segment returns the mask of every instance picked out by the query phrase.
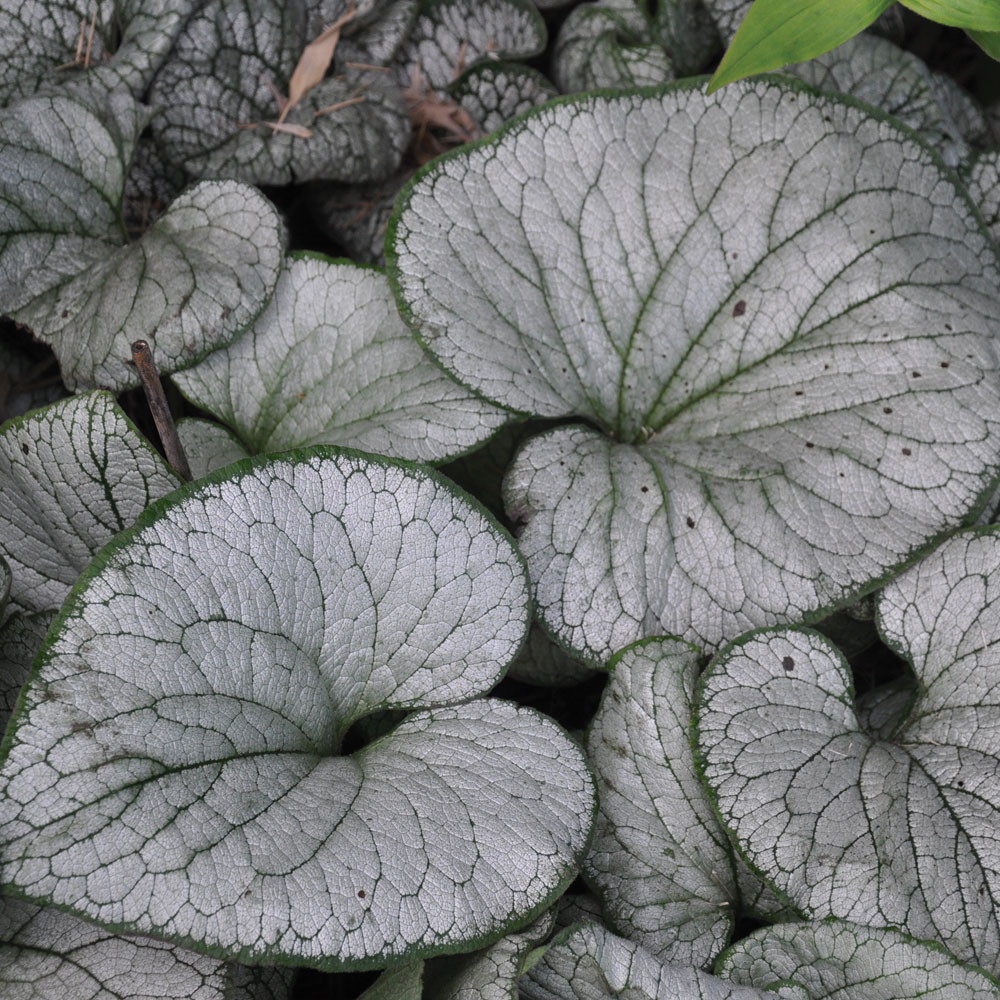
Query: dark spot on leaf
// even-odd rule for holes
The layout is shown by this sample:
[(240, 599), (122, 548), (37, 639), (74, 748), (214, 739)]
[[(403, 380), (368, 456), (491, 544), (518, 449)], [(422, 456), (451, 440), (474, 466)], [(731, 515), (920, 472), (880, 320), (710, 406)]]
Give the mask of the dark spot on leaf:
[(950, 366), (949, 362), (943, 361), (941, 362), (940, 363), (940, 367), (943, 368), (949, 368)]
[(795, 663), (791, 656), (785, 656), (782, 661), (782, 667), (786, 672), (790, 672), (794, 669)]
[(244, 898), (249, 898), (252, 894), (252, 889), (248, 888), (244, 893)]
[(912, 378), (916, 379), (921, 377), (921, 373), (917, 371), (913, 371), (915, 372), (912, 372)]
[(649, 488), (646, 486), (642, 486), (641, 488), (641, 492), (646, 493), (647, 493)]
[(903, 448), (902, 450), (902, 454), (906, 456), (908, 456), (912, 455), (912, 453), (911, 449), (907, 448)]
[(794, 394), (796, 395), (794, 396), (801, 396), (804, 394), (802, 390), (796, 390)]
[(738, 317), (744, 315), (746, 311), (746, 304), (745, 300), (739, 300), (734, 306), (732, 313), (733, 317)]
[(23, 442), (21, 447), (23, 454), (28, 455), (30, 451), (29, 445)]
[(944, 329), (947, 331), (952, 332), (953, 328), (951, 325), (946, 323), (945, 325), (944, 323)]
[(690, 528), (695, 528), (695, 522), (692, 517), (688, 516), (686, 519), (687, 526)]
[(358, 890), (357, 894), (358, 898), (362, 899), (366, 898), (366, 894), (365, 890), (361, 889), (362, 890)]
[(228, 319), (232, 311), (230, 307), (225, 307), (222, 312), (222, 319)]
[(842, 472), (841, 472), (837, 474), (840, 478), (844, 478), (845, 474)]
[(828, 370), (830, 366), (827, 362), (823, 366), (823, 370)]
[(894, 410), (890, 407), (883, 407), (883, 413), (887, 414), (891, 414)]
[(739, 255), (739, 253), (735, 251), (732, 254), (732, 259), (734, 260), (738, 259)]
[(61, 318), (65, 319), (66, 318), (67, 318), (69, 314), (68, 310), (64, 309), (61, 314)]
[(806, 442), (806, 448), (810, 448), (808, 449), (814, 448), (814, 443), (812, 442)]
[(958, 787), (962, 788), (966, 787), (964, 781), (960, 780), (956, 783)]
[(870, 235), (874, 235), (876, 232), (876, 230), (872, 228), (872, 229), (869, 230)]

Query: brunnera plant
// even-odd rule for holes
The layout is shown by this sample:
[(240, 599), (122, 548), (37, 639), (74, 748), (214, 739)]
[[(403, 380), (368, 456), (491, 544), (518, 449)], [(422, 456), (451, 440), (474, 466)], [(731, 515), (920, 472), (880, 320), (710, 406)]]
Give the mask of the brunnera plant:
[[(287, 998), (296, 966), (371, 972), (364, 1000), (734, 997), (999, 996), (993, 740), (994, 532), (954, 533), (986, 513), (998, 477), (997, 256), (989, 231), (998, 195), (982, 112), (884, 41), (865, 39), (790, 80), (755, 80), (706, 97), (702, 82), (563, 98), (430, 165), (407, 187), (390, 224), (389, 273), (316, 253), (284, 254), (288, 225), (255, 184), (334, 177), (393, 191), (414, 168), (401, 165), (410, 116), (423, 130), (432, 111), (474, 135), (554, 93), (538, 71), (512, 62), (545, 46), (545, 23), (525, 0), (274, 4), (218, 0), (203, 6), (63, 5), (53, 37), (42, 42), (43, 4), (28, 4), (5, 38), (24, 36), (3, 73), (0, 306), (53, 345), (74, 395), (0, 428), (0, 711), (12, 717), (0, 753), (0, 979), (5, 995), (56, 998), (78, 987), (100, 997)], [(702, 63), (724, 22), (689, 0), (622, 2), (579, 6), (561, 37), (563, 86), (657, 79)], [(199, 481), (183, 485), (106, 391), (135, 383), (127, 345), (142, 337), (202, 417), (180, 424)], [(855, 699), (840, 652), (804, 626), (886, 586), (873, 602), (882, 642), (913, 668)], [(527, 703), (557, 705), (503, 680), (508, 671), (547, 685), (607, 672), (601, 705), (576, 739)], [(447, 477), (411, 460), (442, 464), (495, 506), (500, 472), (516, 541)], [(859, 101), (817, 93), (835, 88), (885, 98), (921, 136)], [(164, 201), (140, 226), (131, 198), (154, 188)], [(764, 925), (734, 943), (738, 915)], [(297, 78), (319, 45), (326, 62)], [(564, 892), (580, 873), (593, 895)]]

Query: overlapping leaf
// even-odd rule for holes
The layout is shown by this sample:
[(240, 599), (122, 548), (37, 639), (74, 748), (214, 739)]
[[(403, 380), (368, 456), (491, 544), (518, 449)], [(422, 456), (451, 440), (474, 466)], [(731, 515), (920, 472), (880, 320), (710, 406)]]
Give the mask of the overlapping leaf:
[(0, 906), (0, 987), (6, 1000), (266, 1000), (283, 1000), (295, 970), (248, 969), (146, 938), (117, 936), (59, 911), (5, 898)]
[(974, 211), (936, 157), (909, 133), (858, 107), (772, 80), (729, 87), (712, 99), (686, 83), (655, 94), (583, 97), (530, 112), (493, 140), (436, 161), (405, 192), (389, 236), (389, 267), (402, 310), (428, 348), (462, 381), (502, 405), (543, 416), (587, 416), (591, 425), (560, 428), (526, 443), (505, 479), (507, 514), (517, 521), (543, 622), (560, 641), (593, 663), (645, 635), (672, 633), (709, 649), (755, 625), (817, 618), (849, 601), (977, 512), (1000, 464), (1000, 383), (996, 370), (998, 261)]
[(120, 410), (109, 393), (95, 392), (61, 401), (4, 424), (0, 434), (0, 548), (13, 571), (12, 609), (28, 612), (56, 611), (93, 555), (117, 533), (132, 524), (150, 503), (180, 486), (178, 478)]
[(790, 982), (802, 986), (810, 1000), (870, 1000), (874, 997), (924, 998), (932, 997), (944, 1000), (995, 1000), (1000, 994), (1000, 987), (995, 978), (978, 969), (961, 964), (936, 943), (919, 941), (891, 929), (875, 929), (834, 919), (822, 922), (790, 923), (759, 929), (733, 946), (720, 959), (718, 973), (725, 979), (766, 989), (779, 982)]
[(462, 75), (450, 88), (451, 97), (462, 107), (477, 126), (481, 135), (488, 135), (512, 117), (546, 102), (558, 94), (557, 88), (541, 74), (529, 67), (515, 63), (488, 62), (479, 64)]
[[(8, 731), (0, 803), (0, 838), (5, 888), (135, 933), (153, 933), (231, 957), (334, 968), (383, 966), (391, 959), (473, 949), (531, 920), (572, 882), (591, 827), (595, 793), (582, 753), (552, 721), (500, 700), (460, 703), (492, 687), (523, 640), (529, 615), (524, 569), (510, 541), (487, 515), (428, 471), (355, 453), (318, 449), (267, 462), (245, 463), (157, 503), (93, 562), (59, 616)], [(338, 752), (351, 723), (379, 709), (420, 708), (393, 731), (348, 757)]]
[(597, 776), (600, 804), (593, 845), (584, 865), (584, 874), (600, 896), (609, 925), (664, 962), (706, 967), (729, 942), (739, 901), (734, 863), (729, 845), (696, 774), (690, 747), (690, 713), (701, 653), (676, 639), (658, 639), (627, 648), (613, 662), (613, 674), (588, 734), (587, 754)]
[(986, 145), (988, 130), (982, 110), (971, 95), (943, 73), (933, 73), (918, 56), (897, 47), (887, 40), (870, 35), (859, 35), (830, 52), (815, 59), (789, 67), (787, 72), (820, 89), (850, 94), (896, 117), (920, 133), (950, 166), (956, 166), (969, 155), (971, 145)]
[(609, 2), (584, 3), (574, 8), (562, 25), (553, 52), (553, 77), (563, 93), (570, 93), (600, 87), (627, 87), (663, 83), (675, 78), (673, 63), (663, 47), (652, 38), (651, 25), (643, 4), (637, 0), (613, 0)]
[(541, 958), (521, 980), (521, 996), (527, 1000), (602, 1000), (618, 997), (637, 1000), (728, 1000), (808, 1000), (802, 988), (781, 985), (772, 991), (736, 985), (698, 969), (681, 965), (665, 965), (638, 945), (608, 932), (598, 924), (582, 924), (568, 929), (554, 939)]
[(897, 713), (908, 701), (898, 698), (891, 741), (863, 729), (854, 711), (849, 671), (837, 651), (817, 633), (793, 629), (764, 630), (738, 640), (720, 654), (705, 678), (698, 711), (698, 739), (706, 778), (724, 819), (749, 862), (800, 910), (813, 917), (834, 916), (872, 926), (898, 926), (915, 937), (939, 940), (957, 957), (994, 971), (1000, 968), (1000, 853), (996, 832), (1000, 823), (1000, 694), (1000, 536), (994, 528), (958, 534), (883, 590), (878, 606), (879, 627), (888, 642), (912, 662), (918, 690), (902, 720)]
[(379, 454), (424, 461), (440, 461), (478, 446), (506, 421), (507, 413), (481, 400), (447, 375), (426, 356), (399, 317), (387, 282), (380, 272), (315, 256), (288, 258), (270, 304), (237, 342), (174, 378), (185, 395), (232, 427), (249, 453), (272, 453), (314, 444), (348, 445)]
[(163, 109), (151, 123), (159, 146), (171, 160), (196, 176), (231, 177), (254, 183), (279, 185), (319, 178), (352, 182), (383, 177), (398, 167), (410, 132), (408, 115), (399, 94), (383, 81), (383, 74), (346, 65), (308, 90), (286, 117), (281, 114), (289, 83), (305, 47), (313, 40), (302, 4), (271, 0), (212, 0), (187, 21), (168, 61), (156, 76), (149, 100)]
[(105, 386), (120, 390), (139, 381), (130, 364), (130, 343), (139, 338), (148, 340), (162, 372), (190, 365), (212, 348), (228, 342), (258, 312), (273, 288), (282, 253), (280, 223), (274, 208), (258, 191), (234, 182), (205, 182), (182, 193), (136, 243), (129, 244), (122, 228), (122, 202), (126, 173), (146, 112), (126, 94), (117, 91), (101, 108), (66, 95), (22, 100), (0, 115), (0, 303), (3, 309), (53, 347), (69, 389)]

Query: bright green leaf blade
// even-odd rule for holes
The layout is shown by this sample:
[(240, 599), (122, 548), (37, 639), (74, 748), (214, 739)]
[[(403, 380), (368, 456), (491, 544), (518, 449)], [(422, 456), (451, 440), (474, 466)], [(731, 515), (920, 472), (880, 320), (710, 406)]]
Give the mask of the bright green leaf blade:
[(708, 93), (744, 77), (811, 59), (836, 47), (867, 27), (892, 5), (893, 0), (823, 0), (756, 0), (743, 21), (708, 87)]
[(656, 639), (624, 649), (613, 661), (613, 673), (588, 733), (587, 753), (598, 781), (600, 803), (593, 844), (584, 865), (584, 875), (600, 899), (609, 925), (666, 963), (707, 967), (730, 940), (739, 901), (733, 859), (725, 833), (718, 822), (694, 768), (690, 744), (690, 724), (693, 696), (702, 654), (693, 647), (674, 639)]
[(205, 182), (182, 193), (140, 238), (131, 244), (120, 226), (125, 174), (147, 111), (125, 94), (115, 93), (101, 106), (66, 96), (37, 97), (18, 102), (0, 116), (0, 301), (6, 311), (54, 348), (68, 388), (109, 387), (120, 390), (139, 382), (129, 351), (132, 340), (148, 339), (161, 373), (191, 364), (211, 349), (228, 342), (257, 314), (271, 292), (282, 257), (282, 227), (275, 209), (257, 190), (232, 182)]
[(383, 455), (421, 461), (441, 461), (479, 446), (509, 418), (506, 412), (484, 401), (451, 378), (423, 352), (399, 317), (387, 280), (378, 271), (311, 255), (287, 258), (270, 303), (236, 343), (209, 356), (204, 362), (174, 377), (184, 395), (228, 424), (252, 453), (274, 453), (316, 444), (343, 445)]
[(117, 533), (132, 524), (148, 505), (178, 487), (181, 482), (106, 392), (94, 392), (61, 401), (6, 423), (0, 430), (0, 546), (14, 574), (11, 607), (29, 612), (56, 610), (95, 553)]
[(1000, 32), (969, 31), (968, 34), (984, 51), (994, 59), (1000, 61)]
[[(573, 881), (595, 810), (593, 784), (581, 750), (550, 720), (502, 701), (477, 701), (448, 709), (492, 687), (523, 640), (529, 616), (527, 581), (512, 542), (485, 513), (428, 470), (357, 453), (318, 449), (267, 462), (248, 462), (178, 492), (153, 507), (96, 559), (64, 608), (11, 724), (0, 805), (5, 885), (35, 900), (54, 902), (130, 932), (153, 933), (231, 957), (334, 968), (379, 967), (390, 960), (473, 948), (501, 935), (547, 907)], [(349, 757), (338, 755), (343, 734), (354, 721), (377, 710), (426, 706), (390, 733)], [(46, 733), (41, 760), (33, 732)], [(316, 908), (317, 893), (335, 904)]]
[(945, 25), (984, 32), (1000, 32), (1000, 8), (994, 0), (899, 0), (904, 6), (929, 19)]
[(994, 611), (1000, 596), (1000, 533), (994, 528), (958, 534), (886, 587), (878, 604), (879, 629), (894, 648), (911, 659), (919, 693), (888, 742), (862, 729), (853, 707), (849, 670), (838, 652), (816, 633), (791, 629), (754, 632), (723, 650), (705, 677), (698, 712), (698, 739), (705, 777), (724, 819), (751, 864), (801, 911), (812, 918), (834, 916), (872, 926), (896, 926), (916, 937), (941, 941), (959, 959), (996, 970), (1000, 965), (1000, 855), (995, 832), (1000, 822), (1000, 675), (1000, 632)]
[(892, 929), (875, 929), (843, 921), (832, 920), (820, 922), (788, 923), (757, 930), (734, 945), (719, 959), (718, 974), (728, 980), (765, 989), (775, 982), (788, 981), (802, 985), (811, 1000), (835, 997), (839, 1000), (870, 1000), (874, 997), (932, 997), (944, 1000), (996, 1000), (1000, 995), (1000, 985), (992, 975), (960, 963), (936, 942), (919, 941)]
[(521, 997), (525, 1000), (608, 1000), (618, 997), (628, 1000), (777, 1000), (810, 1000), (800, 988), (783, 988), (774, 992), (733, 984), (694, 967), (664, 964), (636, 943), (614, 935), (597, 924), (582, 924), (569, 928), (554, 939), (539, 960), (520, 981)]

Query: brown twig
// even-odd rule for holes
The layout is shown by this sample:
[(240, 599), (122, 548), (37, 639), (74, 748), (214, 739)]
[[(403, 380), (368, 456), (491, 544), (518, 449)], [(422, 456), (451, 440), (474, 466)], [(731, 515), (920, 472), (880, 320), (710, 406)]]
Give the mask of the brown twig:
[(184, 481), (190, 482), (193, 478), (171, 414), (165, 396), (149, 345), (145, 340), (137, 340), (131, 346), (132, 357), (140, 376), (148, 405), (165, 451), (168, 462), (177, 475)]

